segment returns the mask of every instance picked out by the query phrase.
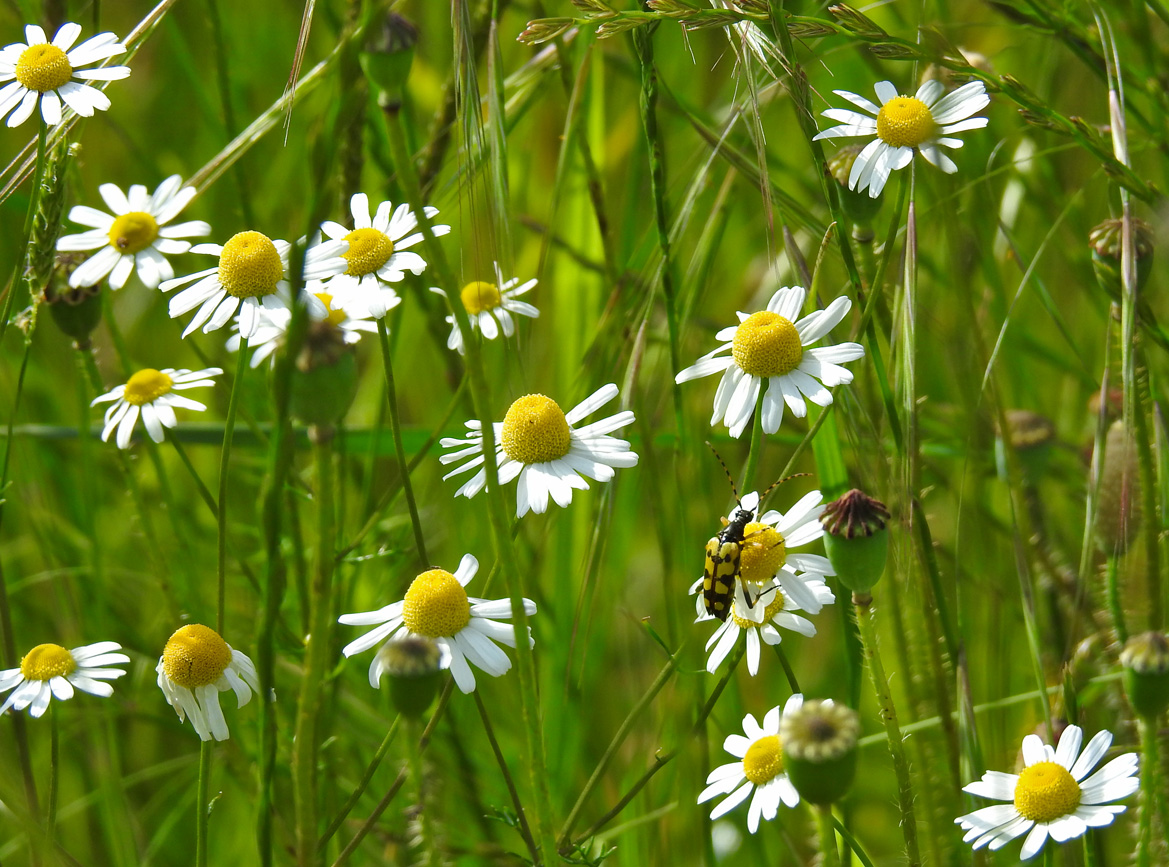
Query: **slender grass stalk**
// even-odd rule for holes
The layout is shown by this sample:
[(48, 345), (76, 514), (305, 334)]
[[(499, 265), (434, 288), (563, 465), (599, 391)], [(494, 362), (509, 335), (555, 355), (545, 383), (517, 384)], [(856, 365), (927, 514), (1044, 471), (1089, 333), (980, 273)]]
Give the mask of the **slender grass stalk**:
[(403, 489), (411, 519), (419, 563), (422, 568), (428, 568), (430, 563), (426, 551), (424, 534), (410, 478), (410, 470), (402, 440), (400, 422), (387, 328), (383, 317), (377, 321), (380, 347), (390, 413), (391, 431)]
[(898, 804), (901, 816), (900, 824), (905, 842), (907, 861), (910, 867), (916, 867), (922, 863), (918, 843), (917, 823), (910, 767), (892, 695), (882, 661), (875, 625), (875, 612), (872, 606), (872, 597), (868, 594), (861, 595), (854, 593), (853, 598), (855, 618), (878, 705), (878, 711), (885, 729), (898, 786)]
[(237, 371), (232, 386), (224, 429), (220, 460), (217, 505), (217, 525), (216, 572), (217, 578), (216, 631), (222, 634), (224, 628), (226, 593), (226, 573), (229, 464), (235, 423), (241, 385), (248, 363), (249, 337), (242, 336), (238, 356)]
[(208, 832), (210, 797), (211, 756), (212, 742), (205, 740), (200, 743), (200, 752), (196, 802), (196, 844), (195, 863), (196, 867), (207, 867), (208, 861)]
[(50, 720), (50, 739), (49, 784), (47, 798), (47, 810), (45, 832), (49, 848), (55, 847), (55, 828), (56, 824), (59, 792), (60, 765), (59, 758), (59, 718), (60, 708), (54, 708), (50, 706), (48, 713)]
[(391, 723), (384, 738), (366, 768), (359, 783), (350, 794), (317, 843), (318, 855), (322, 855), (327, 844), (337, 832), (356, 804), (368, 788), (374, 774), (384, 758), (394, 740), (402, 717), (398, 714)]
[(181, 443), (180, 439), (172, 431), (168, 433), (167, 439), (172, 445), (191, 478), (195, 483), (201, 498), (208, 507), (214, 517), (218, 517), (218, 506), (213, 495), (202, 480), (195, 468)]
[(480, 694), (476, 689), (473, 694), (478, 711), (494, 756), (503, 778), (517, 816), (518, 829), (535, 864), (538, 856), (536, 843), (532, 836), (523, 805), (514, 781), (498, 743), (485, 705)]
[(836, 816), (831, 816), (835, 830), (842, 838), (845, 842), (850, 852), (855, 853), (858, 859), (864, 867), (874, 867), (873, 861), (864, 849), (847, 828), (844, 822), (840, 821)]
[(740, 491), (747, 492), (754, 490), (755, 477), (762, 447), (762, 412), (765, 389), (761, 388), (757, 397), (752, 424), (752, 430), (747, 459), (740, 482)]
[[(412, 747), (408, 751), (408, 765), (417, 800), (417, 846), (421, 851), (422, 859), (419, 863), (432, 867), (441, 864), (441, 859), (435, 844), (425, 789), (425, 777), (421, 751)], [(412, 718), (407, 720), (407, 729), (412, 743), (420, 742), (423, 729), (418, 719)]]
[(318, 525), (315, 565), (310, 594), (311, 623), (298, 706), (292, 767), (296, 829), (297, 863), (302, 867), (311, 867), (317, 863), (318, 831), (317, 774), (318, 733), (317, 729), (322, 684), (328, 673), (328, 658), (333, 611), (332, 584), (336, 535), (334, 504), (333, 440), (335, 431), (312, 428), (309, 436), (313, 440), (317, 480), (315, 495)]
[(835, 835), (835, 825), (831, 805), (814, 805), (814, 811), (820, 844), (820, 850), (823, 856), (821, 863), (824, 867), (840, 867), (841, 863), (838, 846)]
[(781, 645), (776, 643), (773, 648), (784, 672), (792, 694), (802, 693), (801, 689), (794, 671)]

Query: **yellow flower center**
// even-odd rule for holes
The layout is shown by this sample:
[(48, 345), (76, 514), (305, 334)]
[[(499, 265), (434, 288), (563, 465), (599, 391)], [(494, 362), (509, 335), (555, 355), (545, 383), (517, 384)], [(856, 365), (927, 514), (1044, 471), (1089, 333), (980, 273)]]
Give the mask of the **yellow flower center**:
[(735, 624), (741, 629), (758, 628), (764, 623), (768, 623), (784, 608), (785, 598), (781, 590), (776, 588), (772, 599), (765, 607), (762, 622), (756, 622), (748, 620), (740, 615), (733, 605), (731, 615)]
[(741, 545), (740, 576), (745, 582), (761, 585), (773, 578), (786, 561), (786, 548), (783, 536), (770, 525), (753, 522), (746, 525), (744, 530), (745, 542)]
[(470, 619), (470, 606), (466, 592), (454, 575), (442, 569), (432, 569), (417, 576), (405, 595), (402, 618), (410, 632), (432, 638), (452, 637), (466, 627)]
[(571, 441), (570, 430), (564, 413), (555, 401), (543, 395), (531, 394), (517, 399), (508, 410), (502, 426), (501, 444), (506, 455), (513, 460), (526, 464), (537, 464), (559, 459), (569, 452)]
[(345, 274), (356, 277), (361, 277), (375, 272), (384, 266), (394, 252), (393, 243), (387, 235), (373, 228), (361, 228), (350, 232), (343, 238), (350, 243), (349, 250), (341, 256), (349, 263)]
[(230, 295), (239, 298), (259, 297), (273, 294), (284, 275), (284, 266), (275, 245), (267, 236), (255, 231), (245, 231), (235, 235), (225, 244), (220, 255), (218, 277), (221, 284)]
[(1014, 804), (1020, 815), (1035, 822), (1046, 823), (1074, 812), (1081, 802), (1081, 789), (1067, 769), (1055, 762), (1043, 761), (1025, 768), (1021, 774), (1015, 789)]
[(333, 297), (331, 294), (323, 292), (321, 293), (316, 293), (315, 297), (323, 303), (326, 309), (327, 313), (325, 320), (328, 324), (337, 327), (347, 319), (347, 315), (343, 309), (332, 308)]
[(877, 134), (882, 141), (893, 147), (917, 147), (937, 135), (937, 125), (928, 107), (921, 101), (913, 97), (898, 96), (891, 99), (880, 108), (877, 117)]
[(131, 212), (116, 218), (109, 232), (110, 245), (120, 252), (127, 254), (135, 254), (149, 247), (158, 236), (159, 227), (155, 219), (151, 214), (143, 212)]
[(744, 774), (748, 780), (758, 786), (767, 783), (783, 772), (783, 762), (780, 738), (776, 735), (769, 735), (754, 741), (748, 749), (743, 759)]
[(155, 369), (143, 369), (133, 374), (127, 382), (124, 388), (123, 398), (126, 402), (135, 406), (141, 406), (151, 402), (172, 391), (173, 381), (170, 376)]
[(502, 302), (500, 291), (495, 284), (482, 281), (473, 281), (463, 288), (460, 294), (462, 302), (469, 315), (476, 315), (486, 310), (490, 310), (499, 307)]
[(232, 650), (216, 631), (200, 624), (190, 624), (177, 630), (168, 641), (163, 652), (163, 671), (176, 685), (190, 689), (209, 685), (217, 682), (232, 661)]
[(55, 677), (68, 675), (76, 669), (76, 662), (71, 653), (66, 648), (53, 644), (41, 644), (29, 651), (22, 659), (20, 666), (21, 673), (27, 681), (47, 681)]
[(29, 46), (21, 54), (15, 66), (15, 76), (18, 82), (29, 90), (44, 92), (54, 90), (69, 82), (72, 77), (73, 70), (65, 52), (54, 45), (46, 43)]
[(747, 374), (759, 377), (781, 376), (796, 368), (802, 359), (803, 351), (799, 335), (795, 327), (788, 319), (769, 311), (760, 311), (751, 315), (738, 326), (732, 344), (732, 354), (737, 365)]

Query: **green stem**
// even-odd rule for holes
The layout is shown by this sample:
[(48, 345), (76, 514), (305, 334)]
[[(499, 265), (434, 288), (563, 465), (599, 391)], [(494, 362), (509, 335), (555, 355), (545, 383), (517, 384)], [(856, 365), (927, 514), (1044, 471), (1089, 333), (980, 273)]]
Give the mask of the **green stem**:
[(7, 294), (0, 315), (0, 341), (2, 341), (8, 325), (15, 302), (18, 287), (24, 285), (24, 275), (35, 216), (40, 206), (43, 179), (46, 161), (47, 125), (38, 112), (38, 129), (37, 154), (29, 200), (29, 207), (26, 216), (19, 258), (8, 286)]
[(802, 693), (794, 671), (785, 653), (782, 648), (781, 644), (775, 644), (774, 649), (787, 678), (792, 694)]
[(854, 852), (864, 867), (874, 867), (872, 860), (860, 844), (847, 828), (843, 822), (833, 816), (832, 819), (836, 831), (845, 841), (852, 852)]
[(237, 371), (233, 381), (225, 424), (219, 471), (219, 480), (217, 501), (217, 580), (216, 631), (223, 635), (225, 613), (227, 534), (227, 510), (228, 470), (235, 422), (241, 385), (248, 363), (249, 338), (244, 335), (239, 348)]
[(210, 787), (210, 770), (212, 741), (206, 740), (201, 742), (196, 804), (196, 852), (195, 861), (196, 867), (205, 867), (208, 863), (208, 830)]
[(380, 346), (390, 412), (391, 431), (403, 489), (412, 523), (419, 562), (424, 569), (429, 567), (430, 562), (426, 552), (423, 530), (410, 478), (410, 471), (402, 440), (399, 414), (396, 399), (395, 379), (393, 374), (387, 328), (383, 317), (377, 321)]
[(520, 833), (535, 864), (538, 858), (538, 851), (530, 829), (518, 791), (497, 740), (484, 703), (477, 689), (473, 694), (484, 728), (498, 766), (503, 777), (516, 814)]
[(210, 510), (213, 516), (218, 517), (218, 507), (213, 495), (199, 476), (178, 437), (174, 435), (172, 431), (168, 431), (167, 439), (173, 446), (181, 461), (196, 485), (201, 497)]
[(1144, 536), (1147, 583), (1148, 613), (1148, 629), (1158, 631), (1163, 628), (1163, 609), (1160, 558), (1161, 529), (1157, 479), (1147, 413), (1149, 398), (1147, 392), (1147, 372), (1138, 372), (1133, 384), (1134, 396), (1132, 412), (1134, 438), (1136, 443), (1140, 482), (1141, 511), (1147, 526)]
[(59, 715), (60, 709), (49, 707), (50, 725), (50, 750), (49, 785), (47, 799), (47, 812), (45, 832), (49, 848), (52, 849), (55, 843), (55, 827), (57, 816), (59, 773)]
[(740, 489), (746, 492), (753, 490), (754, 480), (761, 451), (762, 439), (762, 410), (765, 388), (760, 389), (755, 408), (748, 456), (740, 483)]
[(421, 740), (422, 726), (418, 718), (411, 718), (406, 721), (410, 734), (409, 763), (410, 773), (416, 793), (417, 819), (417, 847), (422, 851), (422, 864), (432, 867), (442, 862), (436, 849), (430, 825), (429, 809), (426, 802), (423, 764), (421, 751), (413, 746)]
[(317, 863), (316, 855), (318, 839), (317, 816), (317, 785), (316, 770), (318, 746), (317, 722), (322, 683), (328, 673), (328, 658), (332, 620), (332, 580), (336, 531), (334, 510), (333, 431), (312, 428), (309, 435), (313, 439), (317, 477), (316, 499), (318, 523), (318, 533), (314, 572), (310, 594), (311, 623), (298, 708), (292, 766), (296, 827), (297, 864), (301, 867), (311, 867)]
[(898, 786), (898, 800), (901, 816), (901, 828), (905, 840), (906, 854), (910, 867), (916, 867), (921, 864), (917, 835), (917, 825), (910, 769), (891, 691), (881, 658), (874, 620), (875, 614), (871, 606), (872, 596), (853, 594), (857, 624), (865, 657), (868, 662), (873, 689), (877, 699), (879, 713), (885, 729)]
[(395, 716), (386, 734), (366, 769), (360, 781), (337, 814), (331, 822), (318, 842), (318, 854), (323, 854), (324, 849), (328, 842), (336, 833), (360, 798), (368, 788), (375, 772), (384, 758), (395, 737), (402, 716)]
[(814, 810), (820, 843), (820, 848), (823, 855), (822, 867), (840, 867), (840, 857), (835, 835), (834, 821), (831, 805), (815, 805)]

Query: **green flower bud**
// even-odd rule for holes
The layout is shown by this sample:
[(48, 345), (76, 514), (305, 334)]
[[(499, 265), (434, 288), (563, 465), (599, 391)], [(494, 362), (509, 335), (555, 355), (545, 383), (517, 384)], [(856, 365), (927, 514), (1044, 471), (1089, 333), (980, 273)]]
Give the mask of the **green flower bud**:
[(293, 416), (303, 422), (324, 429), (330, 429), (344, 417), (356, 394), (358, 374), (355, 355), (352, 347), (346, 344), (343, 332), (328, 320), (310, 324), (303, 346), (296, 360), (291, 382), (290, 409)]
[[(1026, 481), (1033, 485), (1044, 474), (1051, 452), (1051, 445), (1055, 439), (1055, 428), (1051, 421), (1038, 413), (1023, 409), (1006, 410), (1007, 439), (1018, 458)], [(1000, 477), (1006, 478), (1006, 458), (1002, 432), (996, 430), (995, 455)]]
[(867, 192), (858, 192), (849, 188), (849, 177), (852, 167), (863, 148), (863, 143), (843, 146), (828, 162), (829, 173), (840, 186), (841, 203), (845, 214), (856, 224), (867, 227), (876, 216), (883, 200), (880, 195), (873, 199)]
[(856, 594), (867, 595), (880, 578), (885, 568), (888, 544), (886, 523), (891, 515), (884, 504), (866, 495), (858, 489), (853, 489), (835, 501), (826, 505), (820, 519), (826, 531), (824, 538), (825, 551), (841, 583)]
[[(1121, 253), (1123, 220), (1109, 219), (1102, 222), (1091, 231), (1089, 236), (1092, 252), (1093, 268), (1099, 285), (1115, 300), (1120, 300), (1122, 292)], [(1138, 290), (1144, 287), (1152, 270), (1154, 247), (1154, 233), (1149, 224), (1142, 220), (1133, 217), (1133, 240), (1135, 252)]]
[(854, 779), (857, 762), (857, 741), (860, 730), (859, 718), (854, 710), (831, 700), (806, 700), (798, 709), (784, 713), (780, 720), (779, 739), (783, 747), (784, 767), (789, 779), (802, 798), (814, 804), (825, 805), (838, 801), (846, 792)]
[(1141, 521), (1139, 489), (1139, 469), (1135, 444), (1122, 422), (1118, 420), (1109, 427), (1105, 441), (1099, 480), (1094, 528), (1097, 544), (1106, 555), (1123, 554), (1133, 542), (1139, 532)]
[(1123, 677), (1126, 693), (1133, 709), (1145, 719), (1153, 719), (1169, 708), (1169, 637), (1156, 631), (1151, 631), (1130, 637), (1120, 655), (1120, 661), (1124, 667)]
[(380, 673), (389, 675), (390, 696), (395, 709), (405, 717), (419, 718), (432, 703), (439, 689), (444, 660), (444, 650), (433, 640), (425, 636), (409, 635), (385, 643), (379, 650), (374, 663)]
[(373, 85), (380, 90), (392, 94), (398, 94), (406, 83), (414, 55), (414, 51), (419, 32), (408, 20), (396, 13), (389, 13), (383, 20), (380, 28), (371, 28), (371, 34), (359, 56), (359, 61), (366, 76)]
[(68, 284), (68, 276), (84, 257), (61, 256), (53, 278), (44, 288), (43, 299), (53, 320), (66, 335), (72, 338), (79, 347), (88, 345), (90, 336), (101, 320), (102, 308), (100, 295), (101, 283), (88, 287), (71, 288)]

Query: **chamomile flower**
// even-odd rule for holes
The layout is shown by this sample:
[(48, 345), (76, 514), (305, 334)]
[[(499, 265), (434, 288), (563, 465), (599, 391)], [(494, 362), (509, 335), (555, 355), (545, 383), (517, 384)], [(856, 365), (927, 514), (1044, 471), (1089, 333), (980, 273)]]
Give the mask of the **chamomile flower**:
[(116, 445), (123, 449), (128, 447), (135, 426), (140, 416), (153, 442), (163, 442), (165, 428), (174, 428), (177, 424), (174, 408), (181, 408), (201, 411), (207, 409), (204, 404), (174, 393), (176, 391), (215, 385), (212, 377), (222, 373), (220, 368), (210, 368), (197, 371), (168, 369), (160, 370), (148, 368), (137, 371), (124, 385), (118, 386), (111, 391), (94, 399), (90, 405), (114, 401), (105, 413), (102, 441), (107, 441), (116, 428)]
[[(328, 322), (340, 331), (346, 344), (358, 343), (362, 333), (377, 333), (377, 327), (368, 310), (362, 306), (357, 298), (352, 296), (342, 302), (326, 291), (323, 282), (314, 281), (305, 287), (303, 298), (307, 306), (310, 319), (315, 322)], [(254, 368), (258, 366), (282, 345), (292, 316), (291, 310), (283, 308), (274, 310), (260, 309), (249, 345), (253, 351), (249, 365)], [(234, 332), (227, 342), (225, 347), (232, 352), (237, 352), (241, 344), (240, 327), (241, 317), (237, 315), (232, 327)], [(392, 303), (397, 304), (400, 298)]]
[(258, 674), (252, 661), (244, 654), (232, 648), (214, 629), (198, 624), (187, 624), (172, 634), (156, 667), (158, 685), (182, 722), (188, 717), (202, 740), (227, 740), (230, 735), (219, 702), (219, 693), (231, 690), (235, 692), (238, 704), (241, 708), (249, 702), (253, 692), (259, 693)]
[[(191, 252), (218, 256), (218, 267), (162, 282), (160, 286), (163, 292), (194, 283), (170, 299), (169, 312), (172, 319), (199, 308), (181, 336), (186, 337), (200, 327), (206, 333), (222, 328), (239, 312), (241, 334), (251, 337), (257, 325), (259, 309), (287, 309), (291, 303), (288, 275), (290, 243), (282, 240), (274, 241), (256, 230), (235, 234), (225, 245), (202, 244), (191, 247)], [(306, 252), (303, 275), (306, 281), (330, 276), (344, 270), (346, 263), (340, 256), (347, 248), (346, 242), (328, 242), (312, 247)]]
[(986, 127), (988, 120), (984, 117), (970, 117), (990, 104), (982, 81), (971, 81), (943, 97), (944, 85), (936, 79), (924, 81), (913, 97), (901, 96), (890, 81), (876, 83), (874, 90), (881, 101), (879, 106), (859, 95), (841, 90), (833, 91), (867, 113), (862, 113), (849, 109), (827, 109), (822, 115), (841, 124), (816, 134), (815, 139), (859, 137), (875, 137), (855, 159), (849, 177), (849, 188), (860, 191), (868, 190), (872, 198), (879, 196), (892, 171), (908, 167), (916, 151), (946, 173), (954, 173), (958, 167), (938, 147), (960, 148), (964, 142), (951, 136), (956, 133)]
[[(777, 706), (767, 713), (761, 727), (752, 714), (747, 714), (743, 721), (744, 735), (729, 734), (723, 744), (725, 750), (738, 760), (715, 768), (707, 777), (707, 786), (698, 797), (697, 803), (701, 804), (719, 795), (729, 795), (709, 814), (712, 820), (717, 819), (751, 797), (748, 813), (748, 829), (753, 835), (758, 830), (760, 819), (772, 820), (776, 817), (780, 802), (792, 809), (799, 804), (800, 797), (784, 771), (784, 758), (779, 736), (781, 709)], [(792, 713), (803, 704), (803, 696), (797, 693), (791, 696), (783, 707), (782, 716)]]
[(119, 652), (122, 648), (117, 642), (107, 641), (79, 647), (69, 650), (56, 644), (40, 644), (24, 655), (18, 668), (0, 671), (0, 692), (14, 690), (0, 708), (1, 715), (10, 707), (19, 712), (28, 706), (31, 717), (38, 718), (44, 714), (53, 696), (62, 701), (72, 698), (76, 689), (101, 697), (109, 697), (113, 692), (112, 686), (105, 682), (123, 676), (126, 671), (108, 666), (130, 663), (129, 657)]
[[(418, 635), (433, 639), (441, 651), (440, 666), (449, 668), (460, 690), (467, 694), (475, 690), (476, 680), (470, 664), (493, 676), (501, 676), (511, 669), (511, 659), (496, 645), (496, 641), (511, 647), (517, 646), (513, 625), (499, 622), (513, 617), (510, 599), (491, 600), (469, 597), (464, 588), (477, 573), (479, 561), (470, 554), (465, 554), (455, 574), (436, 568), (419, 574), (410, 585), (403, 600), (374, 611), (341, 615), (338, 622), (348, 625), (381, 625), (342, 648), (346, 658), (401, 636)], [(370, 664), (369, 679), (375, 690), (388, 665), (380, 651)], [(523, 599), (524, 611), (529, 617), (536, 613), (535, 602)], [(529, 629), (528, 640), (534, 646)]]
[(70, 276), (69, 283), (73, 288), (93, 286), (108, 276), (110, 289), (122, 289), (136, 267), (140, 281), (149, 288), (157, 288), (160, 282), (174, 278), (174, 270), (165, 256), (186, 253), (192, 245), (181, 238), (205, 236), (210, 233), (209, 223), (193, 221), (167, 226), (197, 194), (193, 187), (182, 187), (181, 176), (174, 175), (166, 179), (150, 196), (143, 185), (132, 185), (127, 195), (114, 184), (103, 184), (98, 190), (112, 213), (108, 214), (88, 206), (74, 206), (69, 215), (70, 221), (91, 227), (89, 231), (62, 237), (57, 244), (57, 251), (98, 251), (75, 269)]
[[(831, 404), (833, 399), (828, 388), (851, 382), (854, 374), (839, 364), (861, 358), (865, 350), (860, 344), (848, 342), (816, 349), (806, 348), (824, 336), (841, 321), (851, 308), (851, 301), (842, 295), (825, 308), (797, 320), (807, 294), (802, 287), (782, 287), (774, 293), (765, 309), (749, 315), (738, 312), (739, 324), (718, 331), (715, 338), (726, 342), (674, 377), (678, 384), (719, 372), (724, 373), (715, 395), (711, 426), (723, 421), (736, 439), (743, 433), (752, 416), (760, 392), (766, 382), (762, 405), (762, 430), (771, 435), (780, 428), (785, 403), (797, 419), (806, 416), (805, 398), (822, 407)], [(715, 357), (729, 349), (731, 355)]]
[[(493, 424), (499, 484), (506, 484), (517, 478), (517, 519), (531, 511), (540, 514), (546, 510), (550, 496), (561, 508), (570, 505), (573, 490), (589, 488), (585, 477), (606, 483), (615, 475), (614, 468), (634, 467), (639, 460), (627, 441), (607, 435), (634, 422), (634, 413), (626, 411), (578, 428), (573, 426), (615, 398), (619, 392), (616, 385), (608, 383), (566, 414), (551, 398), (537, 394), (524, 395), (511, 405), (503, 422)], [(481, 466), (485, 460), (481, 427), (478, 420), (466, 421), (466, 438), (443, 438), (440, 446), (454, 450), (440, 456), (443, 465), (469, 458), (466, 462), (446, 475), (445, 479)], [(482, 468), (456, 492), (455, 496), (473, 497), (487, 486), (486, 471)]]
[[(390, 284), (402, 281), (407, 271), (419, 276), (425, 269), (427, 264), (421, 256), (407, 249), (423, 240), (423, 233), (414, 231), (419, 223), (407, 204), (399, 205), (395, 211), (389, 201), (382, 202), (371, 217), (368, 195), (359, 192), (352, 197), (350, 207), (355, 227), (352, 231), (335, 222), (324, 222), (321, 227), (322, 234), (334, 241), (345, 241), (348, 245), (348, 252), (344, 253), (345, 267), (329, 283), (328, 291), (339, 298), (355, 294), (376, 320), (381, 318), (401, 299)], [(451, 228), (446, 225), (435, 225), (431, 227), (436, 237), (448, 234)], [(432, 218), (438, 214), (438, 208), (426, 207), (426, 217)]]
[(1070, 724), (1064, 730), (1055, 749), (1043, 743), (1037, 735), (1027, 735), (1022, 742), (1023, 770), (1020, 775), (989, 771), (980, 780), (965, 786), (963, 791), (978, 796), (1012, 803), (984, 807), (954, 820), (966, 832), (963, 839), (977, 849), (987, 845), (993, 851), (1027, 832), (1019, 858), (1026, 861), (1038, 854), (1049, 836), (1059, 844), (1085, 834), (1089, 828), (1106, 826), (1127, 807), (1110, 803), (1136, 793), (1139, 786), (1137, 753), (1127, 753), (1115, 758), (1092, 776), (1087, 776), (1107, 752), (1112, 742), (1112, 734), (1105, 729), (1094, 736), (1081, 753), (1082, 730)]
[[(467, 312), (472, 330), (479, 330), (485, 339), (494, 340), (501, 332), (507, 337), (513, 336), (515, 329), (513, 314), (534, 318), (539, 317), (539, 310), (533, 305), (516, 299), (532, 289), (538, 282), (535, 278), (520, 284), (517, 277), (504, 282), (499, 267), (495, 264), (496, 282), (474, 281), (466, 285), (460, 292), (460, 300)], [(460, 330), (455, 322), (455, 316), (446, 316), (446, 321), (452, 328), (447, 344), (448, 348), (466, 354)], [(431, 291), (446, 298), (446, 292), (433, 286)]]
[(25, 27), (26, 43), (13, 43), (0, 50), (0, 82), (10, 82), (0, 90), (0, 119), (7, 115), (9, 128), (19, 126), (32, 115), (39, 100), (45, 125), (54, 126), (62, 121), (62, 102), (80, 116), (89, 117), (97, 110), (107, 110), (112, 103), (102, 91), (81, 82), (88, 81), (112, 81), (126, 78), (131, 72), (127, 66), (109, 66), (92, 69), (80, 68), (126, 52), (115, 34), (108, 32), (99, 34), (73, 48), (82, 29), (80, 25), (71, 22), (60, 26), (51, 43), (40, 26), (30, 24)]

